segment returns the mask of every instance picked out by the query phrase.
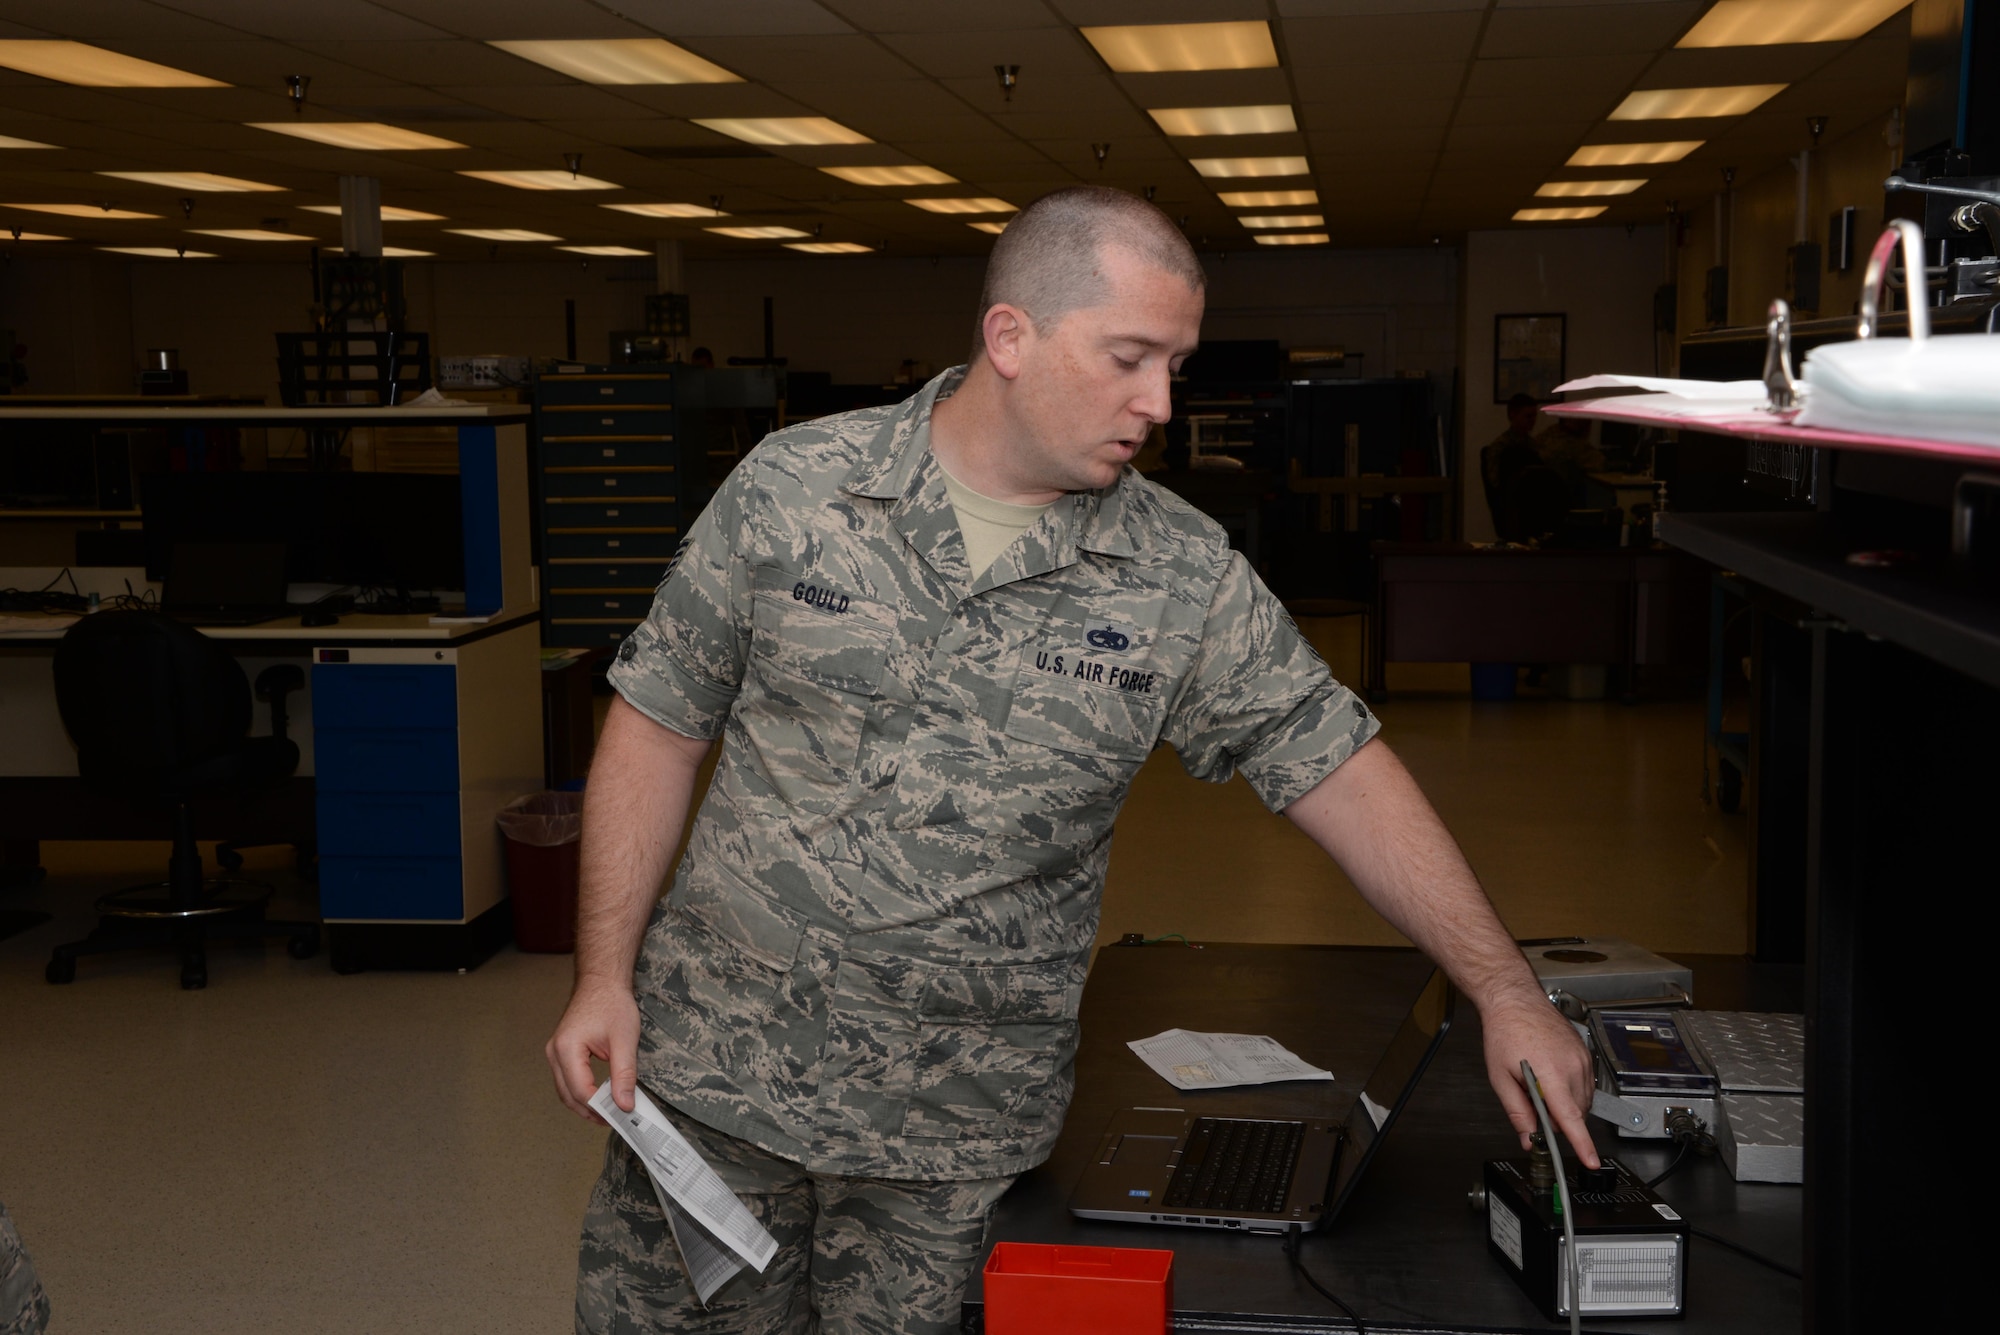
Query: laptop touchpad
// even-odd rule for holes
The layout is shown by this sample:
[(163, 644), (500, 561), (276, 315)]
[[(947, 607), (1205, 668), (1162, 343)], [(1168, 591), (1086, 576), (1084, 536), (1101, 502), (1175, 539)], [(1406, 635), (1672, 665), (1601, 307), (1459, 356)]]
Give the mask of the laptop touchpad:
[(1177, 1137), (1146, 1135), (1126, 1133), (1121, 1138), (1111, 1161), (1119, 1168), (1162, 1169), (1168, 1166), (1171, 1153), (1178, 1141)]

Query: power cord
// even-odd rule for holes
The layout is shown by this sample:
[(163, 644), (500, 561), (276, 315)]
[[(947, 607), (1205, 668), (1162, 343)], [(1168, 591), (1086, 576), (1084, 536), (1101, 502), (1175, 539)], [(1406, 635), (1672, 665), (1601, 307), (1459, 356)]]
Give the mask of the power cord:
[(1366, 1329), (1361, 1319), (1339, 1296), (1325, 1286), (1304, 1267), (1300, 1257), (1300, 1245), (1302, 1238), (1302, 1227), (1297, 1224), (1291, 1224), (1284, 1237), (1284, 1250), (1292, 1270), (1315, 1291), (1334, 1305), (1352, 1324), (1357, 1335), (1366, 1335)]
[(1540, 1089), (1538, 1080), (1526, 1059), (1520, 1065), (1525, 1087), (1531, 1097), (1554, 1168), (1556, 1200), (1563, 1223), (1570, 1296), (1569, 1311), (1571, 1335), (1580, 1335), (1580, 1311), (1582, 1303), (1579, 1254), (1575, 1236), (1572, 1206), (1563, 1160), (1557, 1142), (1557, 1135)]
[(1792, 1279), (1802, 1279), (1800, 1272), (1731, 1240), (1690, 1225), (1689, 1230), (1691, 1235), (1731, 1251)]

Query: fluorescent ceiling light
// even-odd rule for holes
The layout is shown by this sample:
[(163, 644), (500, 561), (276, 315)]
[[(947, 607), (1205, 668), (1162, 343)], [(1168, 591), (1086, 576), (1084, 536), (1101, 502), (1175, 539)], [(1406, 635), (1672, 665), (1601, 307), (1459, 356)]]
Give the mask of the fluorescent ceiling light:
[(162, 215), (113, 208), (107, 209), (88, 204), (46, 204), (8, 203), (4, 207), (79, 218), (133, 220), (158, 218)]
[(1209, 178), (1274, 177), (1306, 175), (1310, 171), (1304, 156), (1278, 156), (1274, 157), (1232, 157), (1191, 159), (1190, 164), (1201, 176)]
[(1589, 145), (1581, 146), (1564, 165), (1572, 167), (1600, 167), (1661, 164), (1680, 161), (1706, 142), (1697, 140)]
[(1225, 192), (1218, 193), (1219, 200), (1227, 206), (1239, 208), (1252, 207), (1280, 207), (1319, 204), (1319, 198), (1316, 190), (1310, 189)]
[(1609, 120), (1620, 121), (1699, 118), (1741, 115), (1753, 110), (1786, 88), (1787, 84), (1755, 84), (1699, 88), (1638, 90), (1629, 94), (1619, 106), (1610, 113)]
[(471, 178), (528, 190), (549, 191), (573, 191), (623, 188), (616, 184), (591, 177), (575, 175), (565, 170), (460, 170), (457, 174)]
[(1319, 227), (1324, 225), (1324, 217), (1320, 214), (1284, 214), (1280, 215), (1239, 215), (1239, 222), (1247, 228), (1258, 229)]
[(1007, 226), (1006, 222), (986, 221), (967, 223), (970, 228), (979, 231), (997, 235), (1005, 231)]
[(1165, 133), (1172, 136), (1237, 135), (1293, 132), (1298, 128), (1293, 110), (1287, 103), (1238, 106), (1190, 107), (1149, 109), (1148, 113)]
[(1327, 244), (1331, 237), (1325, 232), (1305, 232), (1303, 233), (1261, 233), (1253, 239), (1260, 245), (1290, 245)]
[(641, 216), (660, 218), (697, 218), (730, 216), (727, 212), (707, 206), (688, 203), (606, 203), (600, 207)]
[(562, 245), (556, 249), (588, 256), (613, 257), (652, 257), (654, 252), (634, 247), (618, 245)]
[(1545, 182), (1536, 191), (1537, 197), (1588, 197), (1624, 195), (1632, 193), (1647, 183), (1645, 179), (1626, 178), (1585, 181)]
[[(397, 247), (385, 246), (381, 252), (381, 258), (420, 258), (433, 257), (435, 252)], [(329, 247), (326, 253), (333, 254), (345, 254), (344, 250), (339, 247)]]
[(866, 186), (920, 186), (953, 184), (958, 183), (958, 179), (930, 166), (907, 165), (903, 166), (865, 166), (821, 167), (821, 171), (854, 184)]
[(655, 38), (639, 39), (492, 41), (487, 44), (589, 83), (611, 85), (704, 84), (742, 82), (738, 76), (666, 40)]
[(874, 248), (864, 244), (849, 242), (812, 242), (808, 243), (787, 243), (785, 248), (806, 253), (821, 254), (850, 254), (871, 253)]
[(0, 149), (52, 149), (58, 146), (4, 135), (0, 135)]
[(215, 258), (216, 254), (190, 250), (184, 251), (163, 247), (125, 247), (103, 246), (97, 248), (103, 251), (150, 258), (174, 259), (187, 258), (197, 259), (204, 258)]
[(708, 232), (737, 239), (778, 240), (806, 238), (810, 234), (801, 230), (783, 226), (731, 226), (706, 228)]
[[(382, 221), (439, 221), (446, 220), (446, 216), (395, 206), (384, 205), (379, 208)], [(342, 212), (340, 205), (301, 205), (302, 210), (339, 217)]]
[(1582, 206), (1518, 209), (1512, 216), (1515, 221), (1567, 221), (1593, 218), (1605, 212), (1608, 206), (1604, 205)]
[(227, 87), (220, 81), (78, 42), (63, 40), (0, 40), (0, 65), (40, 77), (77, 86), (156, 88), (181, 87)]
[(263, 229), (188, 229), (190, 233), (234, 240), (262, 242), (315, 241), (315, 237)]
[(1008, 213), (1018, 211), (1017, 207), (1006, 201), (995, 197), (955, 197), (942, 198), (906, 199), (905, 203), (928, 212), (943, 214), (963, 214)]
[(450, 233), (487, 241), (558, 242), (564, 239), (558, 236), (525, 229), (510, 228), (488, 229), (444, 229)]
[(32, 233), (24, 231), (10, 236), (13, 241), (67, 241), (71, 238), (49, 234)]
[(1137, 73), (1272, 68), (1279, 64), (1267, 22), (1261, 21), (1224, 22), (1083, 27), (1080, 31), (1113, 71)]
[(100, 171), (95, 174), (171, 189), (215, 193), (284, 191), (285, 187), (203, 172)]
[(822, 117), (771, 117), (753, 118), (696, 119), (692, 123), (751, 144), (773, 146), (822, 146), (872, 143), (871, 139), (830, 119)]
[(463, 143), (378, 122), (280, 122), (247, 123), (250, 127), (337, 147), (361, 150), (429, 150), (466, 148)]
[(1910, 0), (1719, 0), (1677, 44), (1681, 48), (1703, 48), (1845, 41), (1861, 36), (1907, 5)]

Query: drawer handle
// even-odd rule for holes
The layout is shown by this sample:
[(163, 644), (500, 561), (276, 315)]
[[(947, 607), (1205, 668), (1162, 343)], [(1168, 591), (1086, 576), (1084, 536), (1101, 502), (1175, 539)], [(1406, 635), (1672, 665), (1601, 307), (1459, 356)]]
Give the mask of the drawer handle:
[(609, 518), (619, 517), (621, 512), (616, 508), (607, 508), (604, 515)]
[(621, 605), (619, 601), (615, 600), (605, 600), (604, 607), (611, 610), (619, 610)]
[(603, 448), (601, 452), (602, 457), (609, 459), (616, 459), (616, 448)]
[(599, 388), (600, 395), (605, 396), (611, 395), (615, 392), (615, 388), (611, 386), (603, 386)]
[(602, 418), (600, 421), (601, 425), (610, 426), (615, 424), (615, 418)]
[(621, 546), (621, 540), (617, 539), (610, 539), (606, 542), (607, 547), (615, 548)]
[(618, 484), (618, 479), (614, 477), (608, 477), (603, 480), (603, 485), (610, 487), (616, 487)]

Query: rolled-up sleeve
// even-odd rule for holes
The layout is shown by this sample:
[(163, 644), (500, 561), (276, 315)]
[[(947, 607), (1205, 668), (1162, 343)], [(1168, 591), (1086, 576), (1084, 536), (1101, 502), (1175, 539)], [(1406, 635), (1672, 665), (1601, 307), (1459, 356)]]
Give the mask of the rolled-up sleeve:
[(750, 634), (751, 575), (741, 545), (749, 530), (745, 499), (749, 467), (739, 467), (690, 529), (658, 589), (648, 617), (625, 639), (607, 676), (611, 684), (631, 705), (662, 725), (691, 738), (712, 739), (720, 735), (743, 678)]
[(1334, 680), (1326, 664), (1303, 638), (1287, 613), (1238, 553), (1230, 552), (1208, 609), (1199, 652), (1172, 705), (1164, 735), (1193, 777), (1220, 783), (1240, 771), (1270, 811), (1280, 811), (1303, 796), (1377, 733), (1380, 724), (1355, 693)]

